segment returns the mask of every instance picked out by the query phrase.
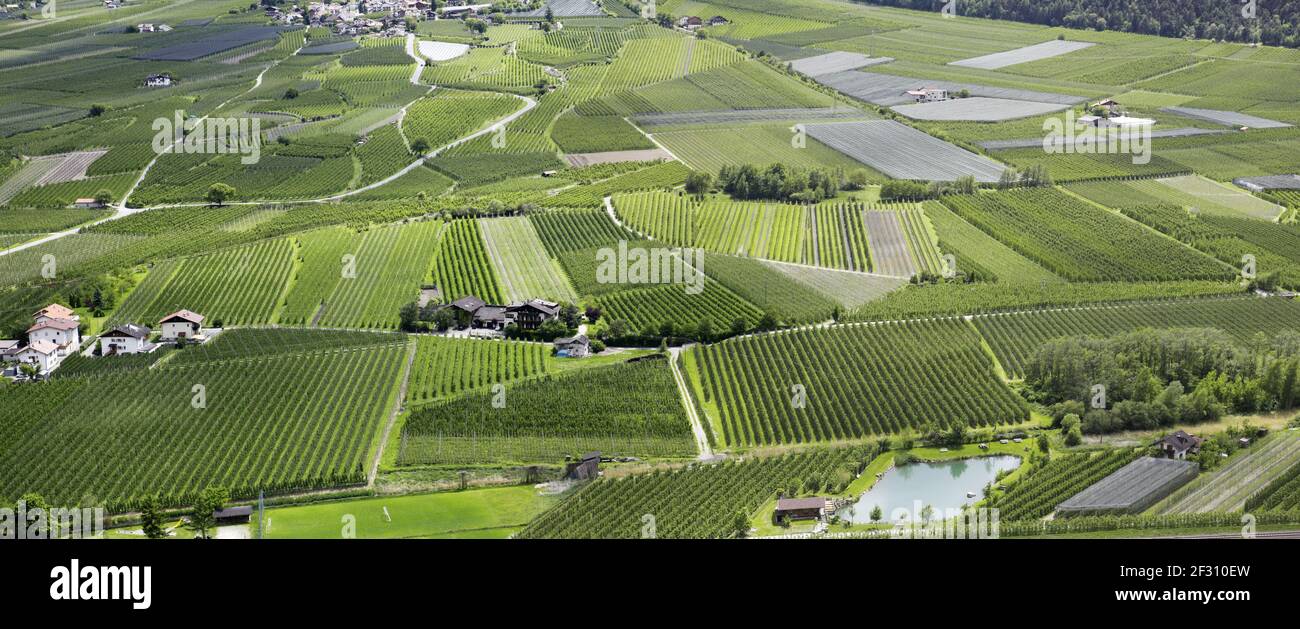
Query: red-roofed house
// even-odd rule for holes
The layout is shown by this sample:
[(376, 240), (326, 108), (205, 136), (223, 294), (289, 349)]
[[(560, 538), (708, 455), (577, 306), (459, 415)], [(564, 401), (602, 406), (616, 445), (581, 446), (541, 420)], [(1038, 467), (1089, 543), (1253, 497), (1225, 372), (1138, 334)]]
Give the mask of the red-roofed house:
[(165, 317), (161, 321), (161, 339), (167, 341), (172, 341), (180, 339), (193, 339), (200, 336), (201, 325), (206, 317), (188, 310), (180, 310)]
[(72, 319), (59, 318), (40, 321), (27, 330), (28, 342), (33, 345), (39, 342), (47, 342), (53, 344), (58, 350), (61, 355), (77, 349), (80, 344), (79, 323)]
[(59, 304), (52, 304), (33, 314), (34, 322), (38, 324), (51, 319), (69, 319), (75, 321), (79, 321), (79, 316), (72, 310)]

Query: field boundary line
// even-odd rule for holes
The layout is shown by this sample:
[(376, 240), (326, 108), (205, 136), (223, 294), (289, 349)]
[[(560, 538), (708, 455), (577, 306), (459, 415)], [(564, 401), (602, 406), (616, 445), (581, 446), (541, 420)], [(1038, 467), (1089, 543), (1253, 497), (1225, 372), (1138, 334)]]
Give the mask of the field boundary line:
[(688, 417), (699, 454), (697, 458), (704, 459), (712, 458), (714, 453), (709, 443), (705, 429), (695, 407), (694, 400), (690, 392), (688, 383), (677, 362), (683, 353), (684, 347), (670, 349), (670, 358), (669, 363), (673, 377), (679, 391), (679, 399), (684, 406)]
[(393, 406), (386, 425), (382, 433), (367, 477), (366, 488), (373, 489), (378, 472), (385, 450), (398, 417), (405, 407), (405, 400), (409, 385), (410, 376), (418, 345), (413, 337), (407, 340), (407, 354), (402, 377)]

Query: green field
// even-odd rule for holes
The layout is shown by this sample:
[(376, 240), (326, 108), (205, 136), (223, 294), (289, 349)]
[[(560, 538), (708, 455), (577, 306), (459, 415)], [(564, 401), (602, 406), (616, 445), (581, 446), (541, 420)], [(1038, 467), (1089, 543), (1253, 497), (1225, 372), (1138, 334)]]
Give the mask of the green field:
[(736, 339), (695, 349), (704, 390), (698, 392), (707, 406), (717, 407), (723, 434), (719, 438), (729, 445), (744, 446), (831, 441), (904, 432), (920, 428), (925, 421), (947, 426), (960, 422), (971, 427), (1026, 422), (1029, 410), (995, 375), (993, 362), (981, 350), (977, 333), (960, 321), (923, 321), (908, 323), (845, 326)]
[[(369, 454), (377, 444), (377, 432), (394, 400), (397, 377), (406, 348), (404, 338), (372, 334), (363, 344), (351, 344), (351, 351), (324, 351), (311, 346), (277, 348), (261, 337), (257, 356), (237, 349), (224, 358), (207, 359), (198, 349), (192, 359), (158, 368), (60, 380), (49, 385), (0, 388), (0, 403), (7, 416), (20, 418), (0, 431), (1, 494), (11, 501), (24, 492), (37, 491), (56, 503), (71, 504), (91, 494), (113, 511), (134, 509), (145, 496), (158, 493), (166, 506), (184, 505), (206, 486), (222, 485), (238, 498), (254, 498), (260, 490), (271, 494), (365, 483)], [(215, 351), (230, 342), (237, 347), (244, 332), (231, 330), (211, 342)], [(25, 454), (36, 451), (43, 454), (35, 460)]]
[(464, 538), (483, 539), (508, 537), (551, 506), (554, 499), (540, 496), (535, 489), (528, 486), (481, 489), (458, 492), (380, 497), (268, 509), (265, 515), (266, 521), (265, 536), (270, 539), (343, 539), (345, 518), (351, 526), (349, 532), (358, 539), (433, 538)]

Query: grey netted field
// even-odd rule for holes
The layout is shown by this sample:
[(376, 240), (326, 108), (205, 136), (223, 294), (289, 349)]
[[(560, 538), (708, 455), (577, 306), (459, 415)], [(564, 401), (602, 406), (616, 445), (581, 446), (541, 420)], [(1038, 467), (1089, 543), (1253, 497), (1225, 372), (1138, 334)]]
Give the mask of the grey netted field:
[(1234, 183), (1242, 187), (1252, 190), (1267, 190), (1278, 189), (1293, 190), (1300, 189), (1300, 175), (1294, 174), (1287, 174), (1285, 175), (1277, 175), (1240, 178), (1234, 179)]
[(181, 43), (145, 51), (133, 57), (134, 59), (164, 61), (188, 61), (215, 54), (255, 42), (277, 38), (281, 32), (289, 29), (276, 26), (242, 26), (232, 29), (225, 29), (209, 34), (204, 31), (197, 33), (194, 39)]
[(1191, 461), (1146, 457), (1141, 457), (1061, 503), (1056, 508), (1058, 515), (1088, 515), (1137, 513), (1153, 505), (1198, 476), (1199, 464)]
[[(990, 150), (997, 150), (1019, 148), (1031, 148), (1043, 146), (1044, 138), (1030, 138), (1006, 140), (991, 140), (979, 142), (980, 147)], [(1156, 130), (1151, 132), (1151, 138), (1157, 138), (1185, 137), (1228, 133), (1228, 130), (1214, 129), (1186, 128)]]
[(1086, 98), (1069, 95), (1010, 88), (1001, 88), (970, 84), (899, 76), (850, 70), (814, 77), (818, 82), (861, 100), (885, 106), (901, 105), (915, 101), (904, 92), (924, 87), (945, 89), (952, 93), (966, 90), (973, 96), (979, 96), (1071, 105), (1083, 102)]
[(915, 274), (916, 270), (912, 257), (908, 249), (907, 239), (897, 213), (890, 211), (865, 211), (864, 215), (875, 271), (881, 274), (895, 277), (910, 278)]
[(966, 98), (926, 103), (918, 103), (894, 106), (893, 110), (909, 118), (921, 120), (994, 122), (1040, 115), (1065, 109), (1069, 105), (1019, 100), (983, 97)]
[(600, 164), (623, 162), (635, 162), (673, 159), (672, 154), (661, 148), (650, 149), (602, 152), (597, 153), (567, 154), (563, 157), (571, 167), (578, 168)]
[(606, 15), (592, 0), (549, 0), (544, 7), (531, 11), (515, 14), (521, 17), (545, 17), (548, 7), (556, 17), (590, 17)]
[(1054, 57), (1096, 45), (1090, 42), (1079, 42), (1060, 40), (1053, 40), (1012, 50), (951, 62), (950, 65), (990, 70), (1003, 68), (1009, 66)]
[(649, 126), (697, 125), (787, 121), (794, 122), (808, 122), (820, 120), (857, 119), (870, 116), (863, 111), (847, 107), (827, 108), (790, 108), (743, 110), (701, 111), (691, 111), (635, 115), (633, 119), (638, 125)]
[(842, 51), (834, 51), (826, 54), (794, 60), (790, 64), (794, 70), (809, 76), (814, 77), (886, 63), (894, 59), (886, 57), (879, 57), (873, 58), (857, 53)]
[(1286, 123), (1241, 113), (1229, 111), (1184, 107), (1164, 107), (1162, 111), (1232, 127), (1271, 128), (1289, 127), (1294, 125)]
[(883, 297), (907, 284), (907, 279), (895, 277), (785, 263), (762, 259), (763, 263), (779, 271), (787, 276), (808, 286), (842, 305), (845, 309), (852, 310)]
[(974, 176), (977, 181), (989, 183), (996, 182), (1006, 167), (988, 158), (965, 150), (913, 128), (892, 120), (814, 124), (807, 126), (808, 134), (815, 139), (872, 168), (896, 179), (944, 181), (951, 181), (965, 175)]

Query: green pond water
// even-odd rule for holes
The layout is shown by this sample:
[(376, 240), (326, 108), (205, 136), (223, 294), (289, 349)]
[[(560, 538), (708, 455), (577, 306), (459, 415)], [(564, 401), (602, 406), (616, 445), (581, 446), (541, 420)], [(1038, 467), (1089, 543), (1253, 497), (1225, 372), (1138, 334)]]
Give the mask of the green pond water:
[[(857, 523), (869, 523), (871, 510), (878, 505), (883, 510), (884, 522), (909, 521), (919, 517), (920, 510), (926, 505), (933, 506), (935, 517), (941, 517), (947, 509), (959, 510), (964, 504), (972, 504), (982, 498), (982, 489), (987, 483), (994, 482), (998, 473), (1016, 469), (1021, 463), (1019, 456), (999, 455), (929, 463), (921, 462), (904, 464), (887, 471), (874, 487), (863, 494), (857, 503), (841, 510), (839, 516)], [(975, 497), (968, 497), (968, 492), (973, 492)]]

